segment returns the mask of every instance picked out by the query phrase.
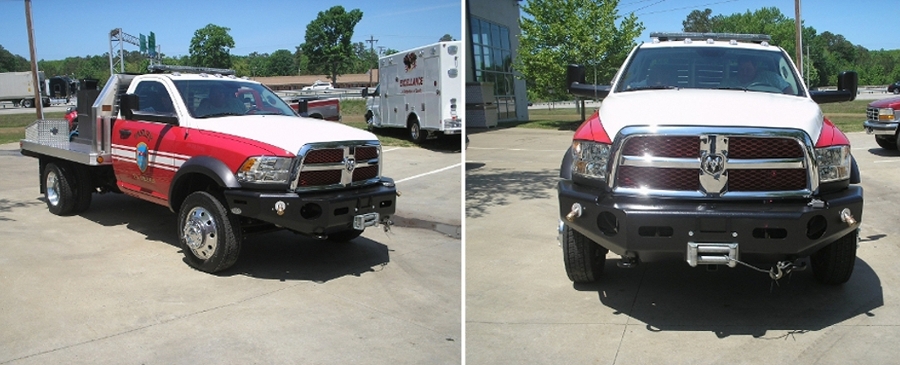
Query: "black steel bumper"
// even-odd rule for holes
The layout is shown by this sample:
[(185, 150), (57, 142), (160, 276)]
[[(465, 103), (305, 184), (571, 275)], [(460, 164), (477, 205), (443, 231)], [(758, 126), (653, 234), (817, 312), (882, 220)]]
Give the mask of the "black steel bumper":
[(315, 191), (300, 193), (289, 193), (236, 190), (226, 190), (225, 195), (229, 210), (233, 213), (267, 222), (305, 234), (320, 235), (349, 230), (353, 229), (354, 217), (371, 213), (378, 213), (382, 221), (388, 219), (396, 211), (396, 189), (392, 179), (383, 178), (381, 183), (372, 186), (334, 191)]
[[(562, 180), (558, 186), (561, 218), (564, 223), (616, 254), (634, 257), (649, 254), (686, 254), (688, 243), (737, 243), (739, 252), (742, 256), (807, 256), (858, 228), (862, 218), (863, 200), (863, 189), (855, 184), (839, 192), (818, 197), (825, 204), (809, 204), (811, 199), (784, 201), (694, 201), (613, 197), (598, 189), (573, 184), (571, 180)], [(582, 215), (571, 221), (565, 220), (575, 202), (583, 207)], [(839, 213), (847, 207), (857, 221), (852, 224), (843, 222)]]

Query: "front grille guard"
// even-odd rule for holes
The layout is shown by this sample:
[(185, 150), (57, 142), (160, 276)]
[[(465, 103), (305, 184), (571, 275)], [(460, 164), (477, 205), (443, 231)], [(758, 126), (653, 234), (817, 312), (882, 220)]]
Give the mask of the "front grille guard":
[[(635, 126), (624, 128), (618, 133), (611, 148), (610, 168), (606, 183), (609, 190), (616, 195), (642, 197), (689, 199), (718, 199), (741, 200), (751, 199), (810, 198), (818, 189), (818, 168), (815, 162), (814, 144), (811, 139), (804, 131), (796, 129), (786, 129), (735, 127), (730, 128), (666, 126)], [(803, 152), (803, 158), (767, 159), (725, 159), (724, 171), (731, 169), (763, 169), (786, 168), (804, 168), (807, 173), (807, 188), (798, 190), (737, 192), (727, 191), (725, 185), (719, 192), (698, 190), (694, 191), (668, 190), (660, 190), (620, 187), (616, 185), (619, 165), (655, 168), (695, 168), (702, 174), (700, 158), (638, 157), (623, 155), (622, 150), (628, 140), (637, 137), (654, 137), (658, 136), (709, 136), (761, 138), (788, 138), (797, 141)]]
[[(291, 166), (291, 191), (300, 192), (339, 189), (343, 188), (363, 186), (377, 183), (381, 180), (382, 172), (381, 162), (382, 148), (379, 141), (343, 141), (337, 142), (312, 143), (303, 146), (298, 153)], [(332, 184), (309, 186), (300, 186), (301, 172), (318, 171), (329, 171), (332, 170), (341, 170), (341, 182)], [(344, 161), (337, 163), (325, 163), (305, 164), (305, 160), (311, 151), (322, 149), (339, 149), (343, 149)], [(375, 177), (358, 181), (352, 181), (353, 170), (371, 166), (378, 166), (378, 171)], [(358, 147), (377, 147), (377, 158), (360, 161), (355, 160), (355, 153), (350, 152)], [(348, 168), (347, 157), (353, 157), (354, 163), (352, 169)]]

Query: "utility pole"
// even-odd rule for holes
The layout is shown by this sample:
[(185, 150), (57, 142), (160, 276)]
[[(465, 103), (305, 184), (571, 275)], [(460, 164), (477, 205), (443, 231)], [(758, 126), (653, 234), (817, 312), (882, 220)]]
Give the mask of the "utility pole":
[[(370, 52), (374, 54), (374, 44), (379, 40), (375, 39), (373, 35), (370, 35), (370, 39), (364, 41), (371, 43), (370, 44)], [(369, 84), (371, 87), (372, 81), (372, 69), (370, 65), (370, 70), (368, 71), (369, 77)], [(376, 63), (377, 61), (377, 55), (376, 57)]]
[(31, 0), (25, 0), (25, 6), (27, 30), (28, 32), (32, 74), (32, 79), (35, 99), (34, 104), (36, 111), (37, 119), (41, 120), (44, 119), (43, 110), (43, 102), (40, 91), (41, 89), (40, 79), (38, 73), (39, 72), (37, 62), (32, 19), (31, 8)]
[(795, 0), (795, 26), (796, 30), (795, 53), (795, 61), (799, 70), (802, 76), (803, 72), (803, 64), (802, 59), (803, 55), (802, 48), (802, 34), (801, 11), (801, 7), (800, 0)]

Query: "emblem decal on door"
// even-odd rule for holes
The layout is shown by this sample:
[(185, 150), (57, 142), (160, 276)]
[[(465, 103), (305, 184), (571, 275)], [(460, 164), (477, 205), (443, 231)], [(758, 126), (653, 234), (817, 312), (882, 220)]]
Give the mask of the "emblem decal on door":
[(136, 147), (135, 156), (137, 164), (141, 172), (145, 172), (147, 168), (148, 164), (148, 147), (145, 142), (140, 142)]

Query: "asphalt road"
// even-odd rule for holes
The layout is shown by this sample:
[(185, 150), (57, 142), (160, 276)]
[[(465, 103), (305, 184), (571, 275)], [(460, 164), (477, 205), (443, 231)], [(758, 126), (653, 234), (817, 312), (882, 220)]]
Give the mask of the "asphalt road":
[(811, 270), (796, 272), (773, 288), (768, 276), (743, 267), (713, 271), (690, 267), (683, 261), (645, 263), (633, 269), (617, 268), (618, 255), (609, 254), (602, 282), (594, 285), (572, 285), (566, 275), (556, 232), (558, 205), (555, 188), (561, 159), (571, 140), (573, 132), (520, 129), (512, 128), (472, 134), (466, 157), (466, 325), (466, 360), (468, 364), (800, 364), (898, 363), (896, 345), (900, 339), (900, 274), (894, 261), (900, 259), (900, 227), (897, 223), (897, 203), (900, 199), (900, 153), (881, 150), (870, 136), (858, 132), (849, 135), (860, 169), (866, 198), (858, 256), (851, 281), (840, 287), (827, 287), (816, 283)]
[[(461, 297), (461, 241), (451, 233), (459, 231), (461, 212), (460, 152), (410, 148), (385, 149), (384, 175), (394, 177), (403, 195), (398, 199), (397, 225), (389, 232), (371, 228), (349, 244), (334, 245), (283, 232), (252, 236), (245, 241), (236, 266), (216, 276), (197, 271), (184, 264), (176, 233), (176, 216), (166, 208), (118, 194), (95, 195), (90, 210), (78, 216), (60, 217), (49, 213), (38, 188), (37, 160), (19, 154), (17, 144), (0, 145), (0, 230), (3, 242), (0, 251), (0, 364), (459, 364), (462, 360)], [(450, 234), (436, 229), (449, 227)]]

